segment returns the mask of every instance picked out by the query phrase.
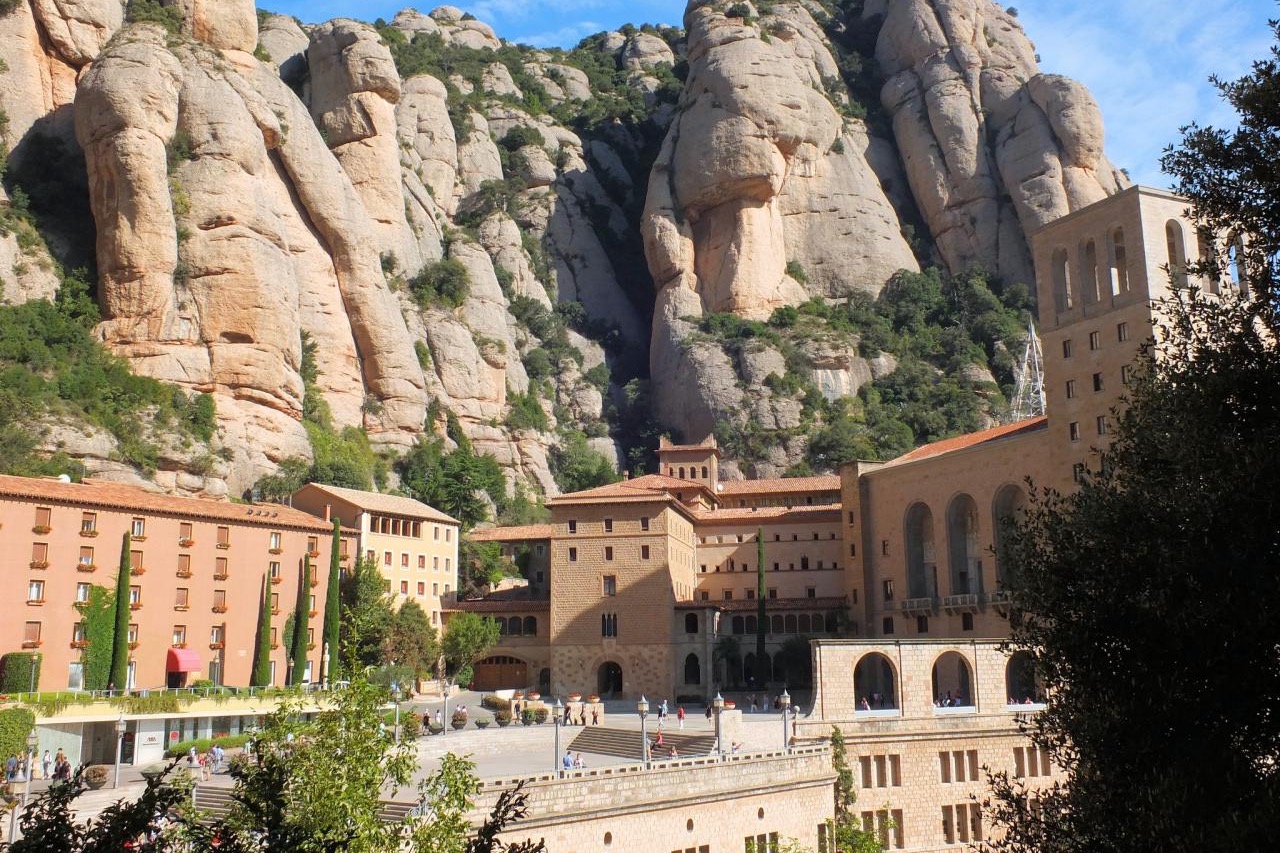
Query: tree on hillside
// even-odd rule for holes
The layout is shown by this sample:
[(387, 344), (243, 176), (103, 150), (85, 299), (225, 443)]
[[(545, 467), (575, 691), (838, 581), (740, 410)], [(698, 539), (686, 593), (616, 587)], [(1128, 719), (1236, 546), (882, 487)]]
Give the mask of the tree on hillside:
[(447, 675), (453, 683), (466, 684), (470, 682), (472, 664), (481, 657), (498, 642), (499, 630), (496, 620), (465, 612), (452, 615), (447, 623), (441, 643), (443, 657)]
[(261, 588), (258, 625), (255, 640), (253, 663), (251, 672), (250, 685), (256, 687), (268, 686), (271, 682), (270, 663), (270, 640), (271, 618), (267, 578), (264, 573)]
[(383, 645), (394, 615), (387, 584), (374, 560), (359, 559), (351, 575), (342, 577), (340, 581), (340, 630), (338, 654), (341, 660), (343, 669), (348, 676), (354, 676), (366, 667), (383, 664)]
[(108, 688), (118, 690), (125, 690), (128, 686), (128, 665), (129, 659), (128, 636), (130, 619), (131, 553), (131, 532), (127, 531), (123, 534), (120, 560), (116, 582), (114, 627), (112, 637), (112, 652), (108, 678)]
[(476, 542), (467, 537), (459, 544), (459, 563), (460, 567), (459, 588), (459, 598), (482, 596), (487, 593), (489, 585), (497, 583), (506, 577), (516, 575), (513, 564), (502, 557), (501, 546), (497, 543)]
[(1221, 87), (1243, 118), (1240, 132), (1192, 128), (1164, 160), (1192, 201), (1192, 217), (1225, 233), (1244, 227), (1259, 256), (1242, 258), (1252, 293), (1209, 298), (1192, 289), (1178, 291), (1162, 305), (1156, 345), (1140, 360), (1126, 408), (1117, 415), (1112, 443), (1076, 493), (1036, 495), (1024, 521), (1008, 531), (1008, 557), (1017, 574), (1012, 644), (1032, 655), (1049, 697), (1048, 709), (1033, 718), (1032, 736), (1067, 774), (1067, 783), (1031, 797), (1019, 780), (993, 777), (992, 818), (1008, 834), (985, 848), (1009, 851), (1224, 851), (1273, 849), (1279, 828), (1280, 674), (1275, 651), (1280, 632), (1280, 504), (1280, 355), (1273, 267), (1280, 225), (1280, 177), (1274, 167), (1280, 148), (1280, 74), (1274, 59), (1256, 64), (1251, 75)]
[(340, 626), (340, 599), (341, 555), (340, 551), (341, 533), (341, 520), (336, 518), (333, 521), (333, 530), (331, 547), (330, 568), (327, 585), (323, 627), (324, 650), (328, 655), (327, 670), (322, 674), (325, 684), (332, 682), (338, 666), (338, 661)]

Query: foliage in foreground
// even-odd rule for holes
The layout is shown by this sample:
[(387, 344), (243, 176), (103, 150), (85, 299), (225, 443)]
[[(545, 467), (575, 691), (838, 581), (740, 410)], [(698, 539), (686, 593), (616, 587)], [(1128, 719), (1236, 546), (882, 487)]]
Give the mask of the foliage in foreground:
[[(408, 817), (398, 822), (384, 822), (379, 815), (384, 800), (411, 783), (416, 766), (415, 747), (407, 740), (398, 745), (381, 720), (386, 693), (363, 682), (340, 695), (335, 706), (318, 714), (313, 721), (302, 721), (297, 700), (288, 700), (266, 718), (254, 748), (257, 760), (233, 760), (230, 773), (235, 781), (234, 805), (226, 816), (201, 822), (187, 804), (190, 796), (184, 772), (169, 772), (152, 780), (136, 802), (120, 802), (80, 825), (72, 817), (76, 799), (84, 790), (79, 774), (71, 783), (55, 785), (35, 798), (21, 815), (23, 838), (10, 848), (11, 853), (114, 853), (129, 848), (150, 853), (225, 851), (232, 853), (397, 853), (406, 849), (426, 853), (541, 853), (543, 842), (523, 841), (505, 845), (498, 837), (511, 822), (524, 816), (526, 797), (518, 787), (504, 793), (483, 825), (473, 833), (466, 818), (479, 787), (471, 762), (448, 754), (437, 771), (417, 786), (421, 817)], [(139, 841), (157, 814), (169, 814), (173, 820), (153, 842)]]

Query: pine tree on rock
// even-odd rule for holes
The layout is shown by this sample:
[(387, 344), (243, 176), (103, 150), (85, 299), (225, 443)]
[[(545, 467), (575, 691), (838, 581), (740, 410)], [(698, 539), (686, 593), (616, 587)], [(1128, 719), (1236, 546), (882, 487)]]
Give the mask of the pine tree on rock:
[(288, 682), (289, 686), (301, 684), (305, 677), (307, 660), (309, 651), (309, 625), (311, 570), (310, 556), (308, 554), (304, 559), (303, 569), (298, 588), (295, 613), (295, 622), (290, 655), (290, 668), (288, 674)]
[(332, 682), (337, 667), (340, 617), (340, 598), (339, 583), (341, 572), (340, 540), (341, 536), (341, 521), (335, 517), (333, 524), (333, 531), (331, 552), (330, 569), (327, 586), (323, 627), (325, 650), (328, 656), (327, 670), (321, 674), (327, 684)]
[(112, 654), (108, 680), (109, 689), (123, 690), (127, 688), (129, 655), (130, 594), (131, 578), (131, 533), (127, 530), (123, 535), (120, 561), (116, 584), (114, 628), (112, 638)]
[(271, 624), (267, 579), (265, 574), (262, 581), (259, 621), (250, 684), (255, 687), (262, 687), (269, 686), (271, 681), (270, 662), (270, 636)]

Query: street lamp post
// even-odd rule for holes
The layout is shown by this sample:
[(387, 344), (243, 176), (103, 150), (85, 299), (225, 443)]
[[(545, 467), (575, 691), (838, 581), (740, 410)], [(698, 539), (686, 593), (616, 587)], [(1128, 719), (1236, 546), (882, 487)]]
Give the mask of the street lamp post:
[(788, 752), (789, 746), (788, 721), (788, 713), (791, 702), (791, 698), (785, 688), (779, 699), (781, 710), (783, 733), (783, 750)]
[(562, 776), (562, 764), (560, 752), (560, 729), (564, 721), (565, 709), (558, 697), (555, 704), (552, 709), (552, 714), (555, 731), (555, 736), (554, 767), (557, 777)]
[(112, 788), (114, 789), (118, 788), (123, 740), (127, 725), (122, 712), (114, 725), (114, 729), (116, 734), (115, 769)]
[(34, 771), (36, 763), (36, 754), (38, 746), (38, 735), (36, 730), (33, 726), (26, 739), (27, 757), (27, 769), (26, 776), (29, 781), (34, 779)]
[(636, 704), (637, 712), (640, 718), (642, 741), (642, 763), (644, 768), (648, 770), (649, 764), (649, 746), (647, 738), (646, 720), (649, 709), (649, 704), (646, 698), (642, 695)]
[(36, 652), (32, 655), (30, 673), (29, 693), (34, 693), (36, 684), (36, 675), (39, 668), (41, 657), (40, 652)]
[(718, 691), (712, 702), (715, 719), (716, 743), (718, 756), (722, 759), (724, 753), (721, 732), (721, 714), (724, 709), (725, 701)]
[(18, 777), (9, 783), (12, 794), (17, 801), (10, 810), (9, 845), (12, 846), (16, 841), (19, 816), (25, 808), (30, 782), (28, 778)]
[(395, 708), (394, 727), (394, 738), (396, 743), (399, 744), (401, 735), (400, 720), (400, 696), (398, 682), (393, 680), (390, 686), (391, 691)]

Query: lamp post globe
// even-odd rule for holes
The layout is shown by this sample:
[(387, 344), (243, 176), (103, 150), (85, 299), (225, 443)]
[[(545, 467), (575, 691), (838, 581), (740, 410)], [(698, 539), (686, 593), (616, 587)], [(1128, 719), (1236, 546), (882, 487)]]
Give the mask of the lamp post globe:
[(791, 698), (784, 686), (784, 690), (779, 699), (781, 712), (783, 731), (783, 748), (785, 752), (789, 748), (788, 725), (788, 714), (791, 703)]
[(649, 710), (649, 704), (646, 698), (642, 695), (638, 701), (636, 707), (637, 712), (640, 718), (641, 727), (642, 749), (642, 765), (646, 770), (649, 765), (649, 746), (647, 738), (646, 720)]

